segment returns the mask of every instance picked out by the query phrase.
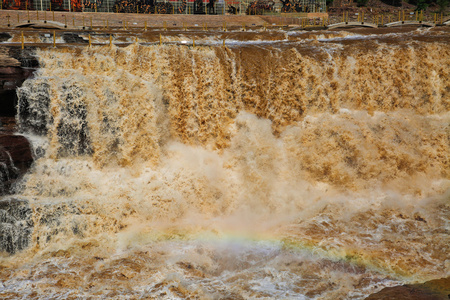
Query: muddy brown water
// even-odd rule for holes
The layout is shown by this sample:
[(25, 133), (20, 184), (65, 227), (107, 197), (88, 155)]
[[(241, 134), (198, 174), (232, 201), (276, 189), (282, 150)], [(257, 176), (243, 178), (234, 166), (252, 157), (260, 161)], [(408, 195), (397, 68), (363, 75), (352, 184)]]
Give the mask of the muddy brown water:
[[(59, 43), (56, 48), (48, 47), (51, 42), (29, 30), (24, 37), (35, 44), (40, 69), (18, 89), (19, 109), (17, 128), (33, 142), (37, 159), (15, 195), (28, 201), (33, 211), (33, 232), (29, 248), (12, 256), (4, 253), (0, 260), (0, 295), (5, 298), (49, 298), (202, 299), (362, 299), (384, 287), (445, 277), (448, 272), (449, 161), (450, 53), (448, 28), (426, 28), (361, 30), (357, 29), (313, 32), (261, 31), (166, 31), (162, 36), (163, 45), (159, 46), (159, 31), (136, 32), (136, 36), (114, 32), (115, 45), (109, 48), (109, 34), (91, 34), (93, 46)], [(8, 43), (18, 43), (18, 33)], [(87, 41), (86, 32), (78, 35)]]

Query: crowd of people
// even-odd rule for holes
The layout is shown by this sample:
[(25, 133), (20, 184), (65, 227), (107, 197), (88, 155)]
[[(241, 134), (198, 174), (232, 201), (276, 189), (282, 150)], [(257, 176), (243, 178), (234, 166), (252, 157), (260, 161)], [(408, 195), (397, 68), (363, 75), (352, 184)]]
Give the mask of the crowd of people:
[(101, 7), (102, 5), (102, 0), (84, 0), (84, 7), (86, 8), (93, 9), (97, 9)]
[[(114, 7), (114, 12), (133, 13), (170, 14), (174, 13), (177, 14), (181, 14), (185, 12), (187, 7), (187, 3), (186, 0), (182, 0), (179, 6), (176, 9), (173, 4), (168, 1), (166, 2), (157, 2), (154, 0), (116, 0)], [(215, 14), (215, 4), (216, 0), (210, 0), (205, 3), (204, 0), (195, 0), (192, 13), (197, 14)]]
[(33, 1), (31, 0), (1, 0), (2, 2), (2, 9), (9, 9), (24, 10), (30, 7), (32, 7), (33, 3)]
[(180, 14), (184, 12), (186, 8), (186, 0), (183, 0), (180, 6), (176, 10), (172, 3), (168, 2), (157, 2), (154, 0), (117, 0), (114, 5), (114, 11), (120, 13), (135, 13), (158, 14), (169, 14), (176, 13)]
[[(181, 4), (176, 9), (170, 1), (162, 2), (158, 2), (155, 0), (116, 0), (114, 7), (114, 12), (121, 13), (136, 13), (159, 14), (170, 14), (175, 13), (180, 14), (184, 13), (187, 7), (187, 0), (182, 0)], [(261, 15), (265, 13), (273, 11), (275, 3), (274, 1), (261, 0), (257, 0), (250, 3), (246, 10), (246, 15)], [(104, 0), (71, 0), (71, 10), (76, 11), (81, 11), (85, 8), (93, 10), (100, 9)], [(302, 5), (302, 0), (280, 0), (283, 5), (281, 9), (282, 12), (309, 12), (309, 5)], [(205, 5), (204, 0), (194, 0), (193, 14), (215, 14), (215, 0), (209, 0)], [(2, 9), (24, 9), (32, 7), (34, 0), (2, 0)], [(52, 10), (64, 10), (63, 5), (63, 0), (50, 0)], [(228, 5), (228, 13), (233, 14), (237, 14), (240, 10), (232, 5)], [(314, 2), (314, 0), (309, 0), (308, 2)]]
[(304, 2), (300, 0), (279, 0), (281, 1), (283, 5), (281, 11), (285, 13), (294, 12), (305, 12), (314, 11), (312, 6), (316, 5), (316, 0), (309, 0), (307, 5), (304, 5)]
[(262, 15), (267, 12), (273, 11), (275, 3), (272, 1), (258, 0), (250, 3), (246, 10), (246, 14), (249, 15)]

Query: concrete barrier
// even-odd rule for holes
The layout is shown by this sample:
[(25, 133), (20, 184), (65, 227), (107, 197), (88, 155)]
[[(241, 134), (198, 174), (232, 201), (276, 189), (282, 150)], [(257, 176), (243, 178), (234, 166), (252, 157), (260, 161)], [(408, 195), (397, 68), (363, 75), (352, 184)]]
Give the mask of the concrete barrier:
[(386, 27), (390, 27), (405, 26), (419, 26), (432, 27), (436, 26), (434, 24), (430, 22), (418, 21), (395, 21), (397, 22), (393, 22), (385, 24)]
[[(67, 29), (74, 29), (79, 30), (83, 29), (82, 27), (78, 26), (72, 26), (66, 25), (63, 23), (52, 21), (45, 21), (47, 22), (41, 21), (31, 21), (29, 24), (26, 20), (26, 22), (20, 23), (15, 26), (17, 28), (26, 28), (47, 29), (58, 29), (62, 30)], [(85, 29), (90, 29), (86, 27)]]
[(357, 27), (365, 27), (374, 28), (378, 28), (378, 25), (373, 23), (361, 22), (343, 22), (339, 23), (331, 24), (328, 26), (328, 29), (340, 28)]

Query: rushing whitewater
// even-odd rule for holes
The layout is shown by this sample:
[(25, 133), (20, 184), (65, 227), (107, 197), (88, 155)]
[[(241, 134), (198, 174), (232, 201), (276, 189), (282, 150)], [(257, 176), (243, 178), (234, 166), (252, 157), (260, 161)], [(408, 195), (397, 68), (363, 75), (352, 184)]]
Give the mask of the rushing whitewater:
[(29, 248), (12, 256), (4, 253), (0, 262), (0, 296), (7, 298), (55, 298), (184, 299), (246, 299), (250, 298), (319, 299), (360, 299), (386, 286), (449, 276), (449, 220), (450, 52), (448, 32), (417, 31), (399, 34), (356, 36), (346, 32), (286, 35), (284, 42), (235, 43), (224, 48), (211, 37), (203, 46), (131, 44), (125, 47), (57, 48), (36, 50), (41, 68), (18, 91), (19, 100), (17, 121), (20, 130), (33, 142), (36, 162), (16, 190), (21, 199), (28, 200), (32, 209), (34, 228)]

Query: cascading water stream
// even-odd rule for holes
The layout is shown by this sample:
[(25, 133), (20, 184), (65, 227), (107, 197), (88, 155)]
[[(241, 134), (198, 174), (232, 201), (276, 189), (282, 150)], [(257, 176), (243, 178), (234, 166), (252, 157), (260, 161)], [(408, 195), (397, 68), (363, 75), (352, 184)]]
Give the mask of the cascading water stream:
[(308, 41), (255, 45), (238, 44), (228, 48), (209, 46), (191, 48), (179, 45), (75, 48), (36, 50), (42, 68), (19, 89), (18, 126), (34, 143), (37, 160), (18, 188), (20, 197), (28, 200), (33, 211), (34, 228), (29, 250), (1, 258), (4, 297), (48, 296), (56, 298), (89, 296), (127, 298), (224, 298), (360, 299), (384, 286), (449, 276), (448, 233), (449, 193), (450, 49), (447, 42), (411, 40), (391, 42), (391, 37), (355, 40), (351, 43), (321, 35)]

